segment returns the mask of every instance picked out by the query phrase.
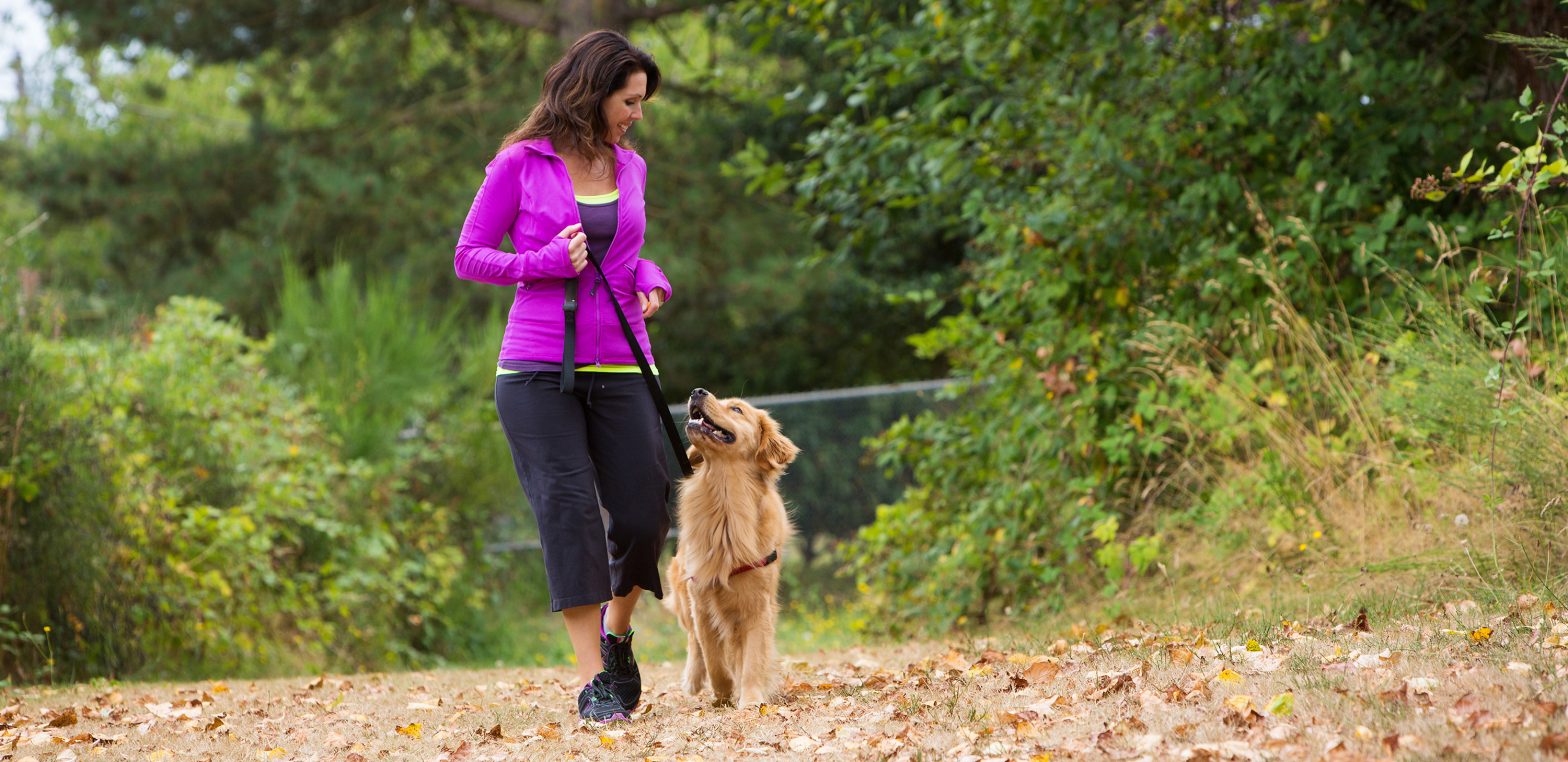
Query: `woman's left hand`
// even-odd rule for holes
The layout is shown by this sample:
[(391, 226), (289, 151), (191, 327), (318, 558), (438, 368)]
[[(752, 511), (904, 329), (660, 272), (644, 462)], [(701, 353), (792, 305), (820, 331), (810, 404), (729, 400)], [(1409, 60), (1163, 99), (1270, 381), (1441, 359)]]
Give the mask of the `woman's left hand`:
[(642, 316), (646, 319), (655, 314), (662, 306), (665, 300), (666, 296), (662, 288), (653, 288), (650, 293), (637, 292), (642, 312)]

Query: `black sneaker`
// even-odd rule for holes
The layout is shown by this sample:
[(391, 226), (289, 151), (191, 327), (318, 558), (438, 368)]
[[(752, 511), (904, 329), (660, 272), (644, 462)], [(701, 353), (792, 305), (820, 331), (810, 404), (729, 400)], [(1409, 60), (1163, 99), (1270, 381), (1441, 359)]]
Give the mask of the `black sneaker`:
[(599, 674), (588, 684), (583, 687), (578, 697), (579, 714), (582, 719), (604, 723), (629, 720), (630, 712), (611, 689), (602, 681), (603, 673)]
[(640, 674), (632, 649), (632, 639), (634, 631), (622, 636), (612, 636), (605, 630), (604, 623), (608, 605), (601, 607), (601, 656), (604, 670), (595, 678), (604, 682), (616, 695), (628, 712), (635, 709), (640, 702), (641, 685)]

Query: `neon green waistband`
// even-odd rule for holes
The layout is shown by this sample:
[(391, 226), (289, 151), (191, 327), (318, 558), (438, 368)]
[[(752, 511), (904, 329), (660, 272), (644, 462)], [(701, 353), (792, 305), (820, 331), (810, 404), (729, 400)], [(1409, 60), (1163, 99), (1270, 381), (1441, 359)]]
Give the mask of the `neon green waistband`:
[[(640, 373), (640, 368), (636, 365), (614, 364), (604, 364), (602, 365), (588, 365), (578, 366), (574, 371), (578, 373), (590, 372), (605, 373)], [(526, 371), (515, 371), (497, 367), (496, 376), (518, 373)], [(660, 375), (656, 365), (650, 368), (655, 376)]]

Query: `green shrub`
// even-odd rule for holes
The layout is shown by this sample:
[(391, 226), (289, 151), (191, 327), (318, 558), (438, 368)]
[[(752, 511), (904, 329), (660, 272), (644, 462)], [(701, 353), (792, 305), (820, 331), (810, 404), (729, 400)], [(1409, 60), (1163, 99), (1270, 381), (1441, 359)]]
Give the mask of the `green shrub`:
[[(963, 378), (949, 393), (963, 404), (951, 415), (924, 415), (892, 427), (877, 444), (886, 464), (910, 467), (919, 486), (885, 507), (861, 536), (856, 570), (885, 614), (941, 625), (1059, 603), (1072, 591), (1100, 589), (1131, 570), (1157, 568), (1156, 516), (1187, 508), (1195, 486), (1184, 471), (1212, 436), (1194, 442), (1190, 409), (1226, 424), (1205, 383), (1179, 384), (1166, 374), (1172, 344), (1200, 347), (1201, 364), (1215, 372), (1237, 357), (1248, 367), (1277, 353), (1276, 303), (1291, 304), (1308, 324), (1375, 316), (1398, 284), (1384, 276), (1390, 265), (1425, 272), (1434, 258), (1425, 220), (1407, 203), (1403, 185), (1435, 156), (1456, 155), (1480, 131), (1496, 133), (1520, 83), (1497, 81), (1482, 29), (1516, 17), (1511, 3), (1431, 2), (1419, 7), (1262, 2), (1242, 10), (1194, 3), (970, 3), (813, 6), (760, 2), (744, 14), (759, 43), (786, 50), (819, 47), (824, 60), (778, 108), (810, 133), (789, 149), (755, 150), (737, 162), (760, 186), (792, 190), (820, 243), (836, 261), (896, 286), (889, 298), (923, 298), (948, 316), (912, 341), (922, 357), (947, 359)], [(1341, 357), (1331, 346), (1326, 358), (1298, 352), (1267, 374), (1264, 400), (1295, 415), (1337, 409), (1345, 390), (1322, 382), (1322, 366)], [(1307, 482), (1286, 462), (1259, 484), (1280, 537), (1311, 527)], [(1427, 216), (1478, 237), (1474, 205), (1456, 205)], [(1358, 444), (1301, 452), (1343, 474)], [(1256, 431), (1235, 433), (1222, 447), (1255, 447)], [(944, 306), (944, 273), (963, 275)], [(1499, 94), (1455, 100), (1454, 92)], [(922, 281), (939, 292), (919, 296)]]
[[(263, 365), (268, 343), (249, 339), (212, 302), (176, 297), (138, 335), (124, 340), (33, 340), (32, 381), (23, 392), (8, 380), (2, 410), (12, 411), (41, 396), (58, 406), (43, 418), (59, 434), (53, 440), (65, 457), (12, 460), (13, 483), (42, 485), (29, 499), (18, 486), (16, 506), (25, 531), (11, 535), (9, 571), (27, 594), (16, 605), (28, 621), (52, 625), (55, 657), (70, 675), (254, 674), (296, 668), (341, 668), (423, 663), (440, 644), (429, 636), (443, 613), (475, 605), (460, 581), (468, 570), (470, 548), (455, 544), (454, 509), (407, 494), (395, 474), (378, 472), (363, 461), (345, 461), (317, 412)], [(36, 670), (12, 664), (12, 674), (36, 678)], [(26, 565), (54, 554), (56, 567)]]

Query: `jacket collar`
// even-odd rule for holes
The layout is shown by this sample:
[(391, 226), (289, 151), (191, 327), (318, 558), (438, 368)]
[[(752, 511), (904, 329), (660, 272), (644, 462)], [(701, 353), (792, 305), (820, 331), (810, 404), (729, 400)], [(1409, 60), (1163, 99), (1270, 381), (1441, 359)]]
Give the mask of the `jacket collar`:
[[(558, 159), (561, 158), (548, 138), (538, 138), (523, 141), (519, 143), (524, 151)], [(634, 152), (617, 144), (613, 146), (615, 152), (617, 165), (621, 166), (626, 164), (629, 158)]]

